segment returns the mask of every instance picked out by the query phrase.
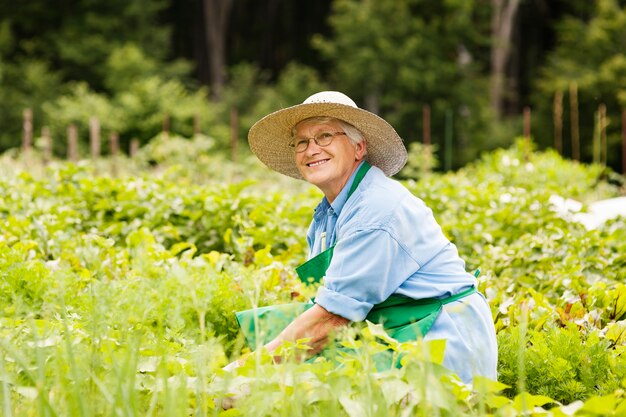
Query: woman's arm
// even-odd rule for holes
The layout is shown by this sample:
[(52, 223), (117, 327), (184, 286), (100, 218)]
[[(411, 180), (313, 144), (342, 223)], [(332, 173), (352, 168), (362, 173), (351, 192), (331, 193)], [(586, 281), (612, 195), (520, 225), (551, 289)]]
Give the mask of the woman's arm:
[[(307, 343), (311, 348), (307, 353), (310, 355), (314, 355), (320, 352), (324, 347), (328, 341), (328, 337), (332, 331), (349, 323), (349, 320), (329, 312), (321, 306), (316, 304), (300, 315), (292, 322), (273, 340), (264, 346), (269, 352), (273, 352), (284, 340), (295, 341), (304, 338), (311, 338)], [(241, 358), (232, 362), (222, 369), (230, 371), (244, 364), (245, 358)], [(276, 361), (280, 361), (281, 357), (275, 357)]]
[(307, 343), (312, 349), (308, 351), (308, 354), (313, 355), (317, 354), (324, 348), (328, 341), (328, 337), (332, 331), (349, 323), (348, 319), (329, 312), (325, 309), (317, 304), (300, 315), (292, 322), (273, 340), (264, 346), (270, 352), (274, 351), (284, 340), (295, 341), (304, 338), (311, 338)]

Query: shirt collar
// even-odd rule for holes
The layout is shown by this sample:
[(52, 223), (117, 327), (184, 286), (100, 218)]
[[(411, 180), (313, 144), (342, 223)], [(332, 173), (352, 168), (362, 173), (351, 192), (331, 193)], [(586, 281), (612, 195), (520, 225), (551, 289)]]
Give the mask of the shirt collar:
[(357, 172), (364, 161), (361, 161), (349, 178), (348, 180), (338, 195), (335, 199), (332, 204), (328, 202), (327, 198), (323, 197), (322, 201), (319, 203), (314, 212), (314, 219), (317, 219), (328, 211), (330, 207), (338, 216), (348, 199), (348, 193), (354, 181)]
[(322, 201), (318, 204), (314, 211), (314, 215), (313, 216), (315, 221), (320, 221), (321, 217), (325, 215), (327, 212), (328, 208), (330, 208), (330, 205), (327, 200), (326, 197), (323, 197)]

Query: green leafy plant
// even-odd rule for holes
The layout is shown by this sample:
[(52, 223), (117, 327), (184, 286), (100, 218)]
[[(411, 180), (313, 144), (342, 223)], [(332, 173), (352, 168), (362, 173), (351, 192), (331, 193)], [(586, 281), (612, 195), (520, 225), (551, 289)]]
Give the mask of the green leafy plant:
[[(568, 162), (551, 152), (534, 152), (523, 139), (510, 149), (495, 151), (457, 173), (423, 175), (404, 184), (427, 203), (466, 261), (468, 270), (482, 269), (477, 284), (490, 303), (499, 340), (499, 381), (480, 379), (468, 387), (440, 365), (444, 342), (398, 344), (373, 325), (354, 326), (336, 336), (346, 351), (334, 359), (321, 357), (309, 363), (272, 364), (271, 355), (261, 350), (249, 355), (244, 367), (229, 375), (220, 369), (231, 359), (251, 353), (238, 332), (234, 312), (258, 306), (304, 300), (315, 294), (315, 287), (305, 287), (295, 276), (294, 267), (305, 259), (305, 229), (320, 193), (305, 184), (278, 178), (245, 160), (237, 168), (215, 155), (209, 161), (197, 151), (214, 145), (208, 138), (173, 138), (173, 143), (157, 141), (116, 176), (108, 175), (105, 164), (54, 162), (46, 168), (36, 166), (39, 157), (2, 155), (3, 175), (0, 180), (0, 396), (4, 415), (112, 415), (123, 411), (137, 415), (318, 415), (331, 416), (392, 415), (493, 416), (538, 415), (622, 415), (626, 409), (624, 395), (626, 335), (626, 227), (624, 218), (616, 218), (591, 231), (553, 210), (549, 199), (554, 193), (586, 202), (619, 195), (619, 189), (603, 181), (603, 168)], [(371, 356), (388, 350), (403, 361), (404, 368), (384, 371)], [(281, 347), (286, 357), (296, 357), (307, 347), (302, 341)], [(238, 395), (233, 410), (222, 411), (220, 405)], [(243, 172), (254, 180), (238, 181)]]

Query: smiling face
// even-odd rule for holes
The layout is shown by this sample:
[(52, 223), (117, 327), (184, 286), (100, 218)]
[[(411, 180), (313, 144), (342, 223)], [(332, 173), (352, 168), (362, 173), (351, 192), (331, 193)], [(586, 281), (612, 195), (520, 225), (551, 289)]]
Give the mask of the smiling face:
[[(305, 180), (322, 190), (329, 202), (333, 201), (345, 185), (351, 175), (365, 156), (366, 150), (365, 140), (355, 145), (346, 135), (336, 135), (330, 144), (323, 147), (316, 144), (314, 140), (310, 140), (307, 149), (303, 152), (295, 153), (296, 166)], [(334, 133), (343, 131), (341, 124), (334, 120), (324, 122), (302, 122), (296, 127), (295, 137), (304, 139), (316, 137), (323, 132)]]

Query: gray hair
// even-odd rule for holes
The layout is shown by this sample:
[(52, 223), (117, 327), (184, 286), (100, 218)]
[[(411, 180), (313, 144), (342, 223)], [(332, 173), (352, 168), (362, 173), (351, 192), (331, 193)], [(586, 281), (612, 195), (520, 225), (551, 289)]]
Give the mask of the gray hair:
[(295, 125), (292, 130), (292, 137), (295, 136), (297, 130), (300, 125), (304, 123), (323, 123), (334, 122), (338, 123), (346, 134), (350, 141), (356, 145), (366, 140), (361, 132), (361, 131), (352, 125), (342, 120), (333, 117), (325, 116), (315, 116), (302, 120)]

